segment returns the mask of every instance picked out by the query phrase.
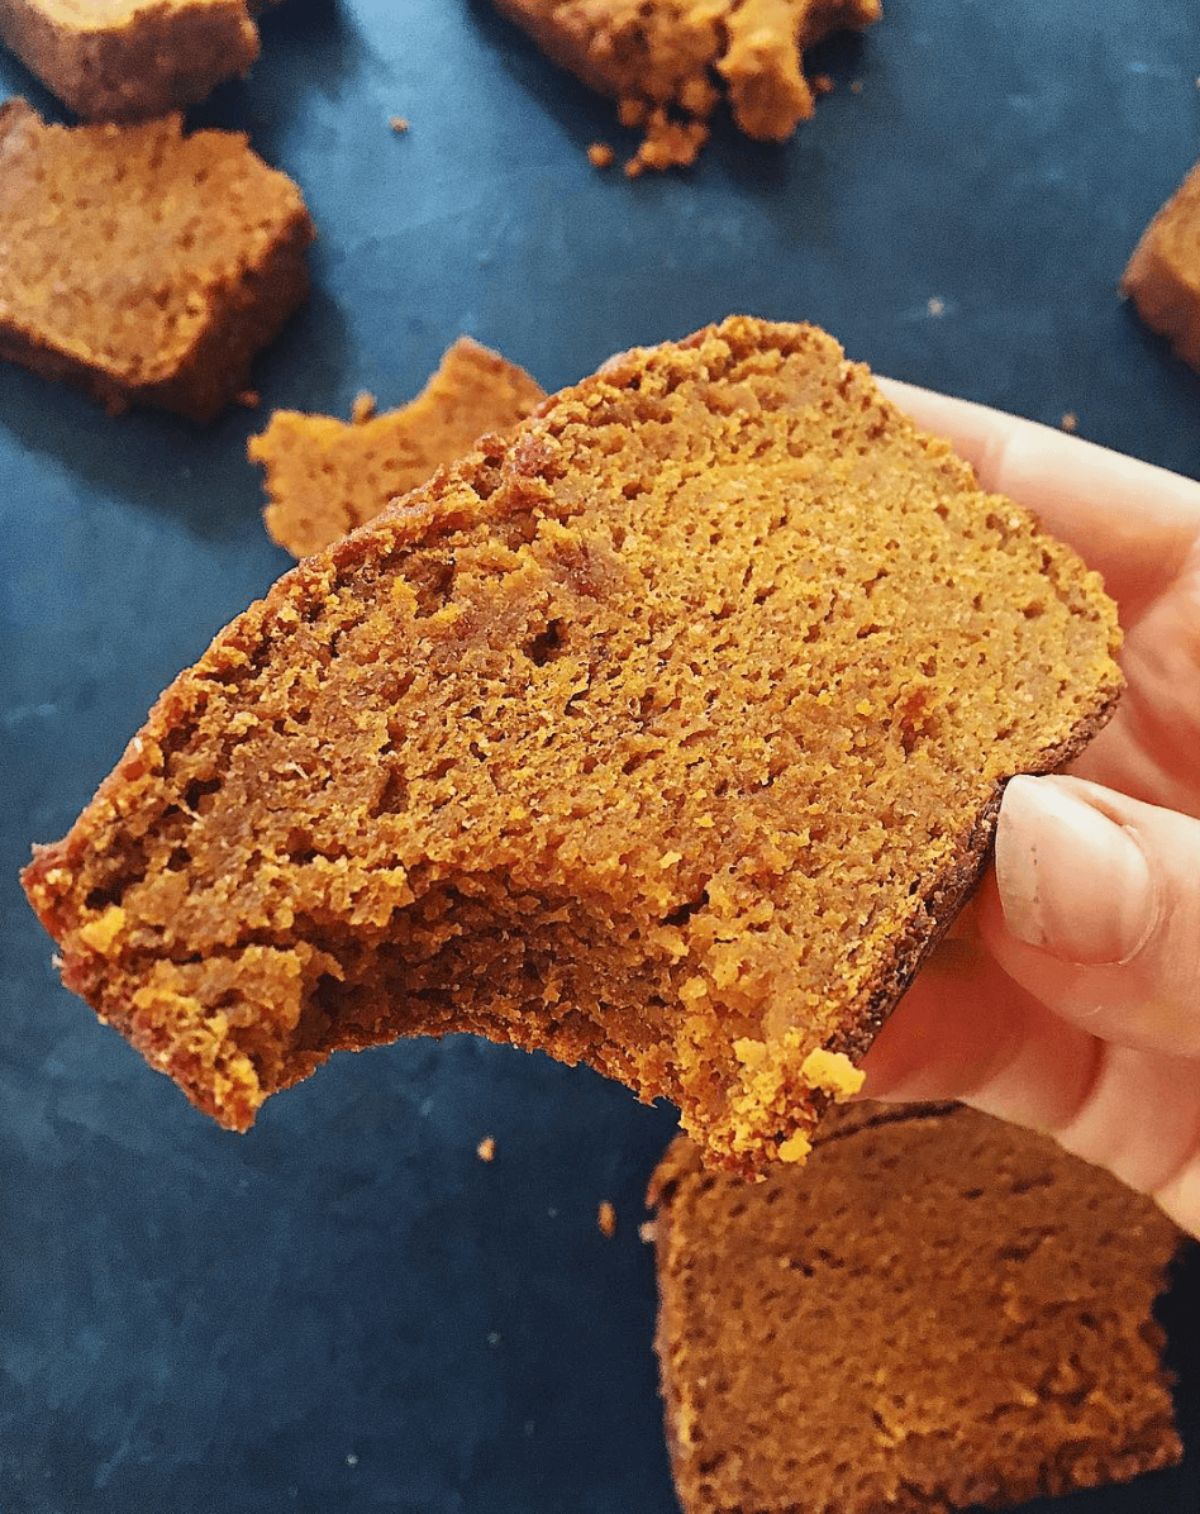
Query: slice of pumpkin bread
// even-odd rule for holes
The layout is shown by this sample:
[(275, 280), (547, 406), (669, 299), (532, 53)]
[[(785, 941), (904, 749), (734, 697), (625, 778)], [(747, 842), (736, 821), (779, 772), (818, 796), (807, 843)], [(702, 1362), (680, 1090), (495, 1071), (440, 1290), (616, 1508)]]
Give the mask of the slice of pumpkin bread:
[(133, 125), (62, 126), (44, 123), (23, 100), (0, 105), (0, 355), (50, 377), (79, 383), (115, 412), (135, 402), (167, 408), (199, 421), (207, 421), (249, 384), (251, 358), (274, 337), (305, 296), (308, 286), (305, 252), (315, 233), (299, 189), (286, 175), (265, 165), (240, 133), (204, 129), (185, 136), (178, 115)]
[(1181, 1448), (1153, 1305), (1182, 1236), (1154, 1204), (1042, 1136), (958, 1107), (862, 1105), (836, 1111), (822, 1125), (804, 1173), (778, 1169), (758, 1186), (702, 1170), (698, 1150), (684, 1139), (671, 1146), (650, 1184), (660, 1301), (656, 1341), (674, 1478), (684, 1514), (943, 1514), (957, 1507), (998, 1507), (1125, 1480), (1180, 1461)]
[(1122, 280), (1122, 292), (1131, 298), (1142, 320), (1153, 330), (1165, 336), (1181, 359), (1200, 370), (1200, 164), (1196, 165), (1149, 224), (1128, 264)]
[(291, 571), (172, 685), (65, 840), (39, 850), (24, 877), (30, 898), (61, 950), (64, 979), (220, 1122), (242, 1129), (268, 1094), (308, 1074), (331, 1052), (409, 1035), (467, 1031), (591, 1064), (649, 1098), (670, 1097), (713, 1160), (745, 1170), (804, 1155), (807, 1132), (828, 1096), (856, 1087), (858, 1058), (978, 878), (1006, 777), (1058, 766), (1101, 725), (1119, 693), (1116, 614), (1097, 577), (1012, 502), (984, 494), (948, 445), (920, 433), (818, 329), (735, 317), (681, 342), (626, 353), (329, 549)]
[(409, 404), (382, 415), (367, 414), (348, 423), (329, 416), (285, 410), (275, 411), (266, 430), (248, 441), (249, 458), (265, 466), (268, 503), (264, 516), (270, 537), (298, 558), (315, 552), (380, 513), (392, 498), (424, 482), (437, 468), (461, 457), (485, 432), (507, 432), (546, 396), (527, 372), (465, 336), (449, 348), (424, 390)]
[(246, 73), (259, 54), (259, 34), (253, 16), (273, 0), (152, 0), (0, 0), (0, 40), (71, 109), (84, 119), (129, 120), (158, 115), (202, 100), (220, 80)]

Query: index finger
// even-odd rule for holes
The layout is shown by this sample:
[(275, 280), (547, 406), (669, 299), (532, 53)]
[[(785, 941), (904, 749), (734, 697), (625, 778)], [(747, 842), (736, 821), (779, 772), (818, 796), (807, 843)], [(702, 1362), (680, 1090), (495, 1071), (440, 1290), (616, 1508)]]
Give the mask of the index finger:
[(959, 454), (972, 464), (983, 488), (1009, 496), (1035, 513), (1051, 533), (1070, 544), (1105, 580), (1110, 593), (1118, 600), (1127, 626), (1176, 579), (1200, 534), (1200, 483), (1047, 427), (988, 407), (882, 377), (878, 383), (890, 399), (924, 429), (947, 438)]

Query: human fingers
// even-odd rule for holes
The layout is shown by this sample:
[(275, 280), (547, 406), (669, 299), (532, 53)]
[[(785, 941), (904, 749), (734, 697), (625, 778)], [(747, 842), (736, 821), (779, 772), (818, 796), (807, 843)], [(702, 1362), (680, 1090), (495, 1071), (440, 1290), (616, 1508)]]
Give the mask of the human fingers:
[(952, 942), (940, 948), (892, 1016), (866, 1058), (864, 1097), (892, 1102), (957, 1099), (994, 1116), (1054, 1136), (1069, 1152), (1107, 1169), (1132, 1188), (1153, 1196), (1184, 1229), (1200, 1236), (1200, 1083), (1195, 1062), (1107, 1044), (1046, 1008), (1008, 978), (978, 943)]
[(1056, 1015), (1108, 1043), (1194, 1060), (1194, 1076), (1200, 1085), (1200, 821), (1131, 798), (1077, 777), (1015, 777), (1006, 789), (997, 829), (995, 872), (984, 882), (978, 914), (981, 936), (1003, 970)]
[(1110, 591), (1120, 604), (1126, 627), (1175, 579), (1200, 535), (1200, 483), (1042, 425), (983, 406), (889, 379), (878, 380), (885, 393), (923, 428), (945, 437), (974, 468), (983, 488), (1008, 495), (1034, 512), (1051, 532), (1073, 546), (1088, 563), (1102, 574)]
[(1113, 719), (1072, 765), (1071, 772), (1150, 803), (1200, 819), (1200, 542), (1199, 538), (1192, 558), (1175, 583), (1151, 607), (1127, 636), (1120, 658), (1128, 683)]

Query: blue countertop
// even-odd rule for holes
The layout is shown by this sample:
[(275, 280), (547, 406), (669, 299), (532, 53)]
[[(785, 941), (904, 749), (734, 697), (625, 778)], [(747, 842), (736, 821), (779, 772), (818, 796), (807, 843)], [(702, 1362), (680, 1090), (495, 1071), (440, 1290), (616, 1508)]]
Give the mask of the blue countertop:
[[(312, 299), (256, 369), (264, 411), (232, 410), (206, 431), (148, 412), (112, 421), (78, 394), (0, 366), (0, 1505), (3, 1514), (669, 1514), (673, 1509), (650, 1347), (654, 1307), (652, 1261), (637, 1236), (644, 1182), (674, 1123), (592, 1074), (456, 1038), (345, 1057), (270, 1105), (247, 1137), (221, 1133), (56, 983), (49, 947), (14, 883), (31, 841), (61, 836), (166, 682), (288, 564), (262, 532), (260, 476), (244, 460), (244, 441), (276, 404), (344, 413), (363, 387), (391, 406), (415, 392), (450, 339), (464, 331), (499, 348), (552, 388), (583, 375), (617, 348), (674, 336), (733, 311), (818, 320), (876, 369), (1054, 422), (1074, 411), (1081, 434), (1193, 475), (1200, 471), (1200, 383), (1119, 304), (1114, 285), (1143, 225), (1200, 153), (1200, 8), (1189, 0), (887, 0), (888, 19), (866, 39), (832, 42), (817, 59), (838, 85), (787, 147), (757, 147), (722, 125), (694, 172), (630, 181), (588, 166), (589, 141), (629, 146), (608, 105), (556, 70), (482, 0), (291, 0), (263, 21), (264, 53), (250, 80), (223, 87), (190, 120), (248, 129), (258, 150), (301, 183), (319, 229)], [(1195, 1514), (1200, 1505), (1200, 1268), (1166, 1302), (1190, 1459), (1179, 1471), (1052, 1506), (1080, 1514)], [(1, 57), (0, 95), (21, 92), (52, 116), (57, 107), (11, 58)], [(599, 1199), (615, 1202), (620, 1230), (606, 1241), (594, 1223)], [(483, 1135), (497, 1137), (495, 1163), (474, 1156)]]

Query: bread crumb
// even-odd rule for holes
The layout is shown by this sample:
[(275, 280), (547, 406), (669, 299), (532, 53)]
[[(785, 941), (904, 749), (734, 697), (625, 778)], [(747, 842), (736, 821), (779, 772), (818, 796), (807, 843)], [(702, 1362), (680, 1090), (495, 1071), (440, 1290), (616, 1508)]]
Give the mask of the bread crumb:
[(615, 1235), (617, 1227), (617, 1218), (614, 1205), (608, 1200), (602, 1200), (598, 1206), (597, 1215), (597, 1224), (601, 1234), (607, 1238), (611, 1238)]
[(78, 935), (83, 944), (92, 951), (102, 956), (108, 954), (125, 924), (125, 911), (120, 905), (109, 904), (104, 912), (80, 927)]
[(496, 1151), (496, 1143), (494, 1137), (487, 1135), (479, 1141), (476, 1148), (476, 1154), (479, 1160), (485, 1163), (491, 1163), (494, 1159)]
[(639, 1240), (644, 1244), (651, 1244), (655, 1241), (656, 1235), (656, 1229), (653, 1221), (644, 1221), (639, 1225), (638, 1230)]
[(818, 1047), (809, 1052), (801, 1065), (801, 1077), (807, 1086), (823, 1091), (839, 1101), (850, 1097), (859, 1092), (865, 1081), (865, 1074), (851, 1062), (845, 1054)]
[(831, 94), (835, 88), (835, 83), (832, 77), (827, 73), (820, 73), (813, 76), (810, 82), (815, 93), (821, 96)]
[(357, 425), (363, 424), (373, 418), (376, 412), (376, 399), (370, 392), (363, 390), (356, 395), (351, 412), (351, 423)]
[(1060, 426), (1064, 431), (1072, 434), (1076, 432), (1078, 428), (1078, 417), (1074, 412), (1068, 411), (1063, 414), (1060, 420)]
[(932, 317), (937, 318), (943, 316), (945, 312), (945, 301), (939, 297), (931, 297), (927, 303), (928, 314)]
[(244, 389), (235, 396), (237, 404), (248, 409), (257, 409), (261, 403), (261, 394), (255, 389)]
[(611, 166), (615, 157), (614, 150), (609, 144), (597, 141), (589, 145), (587, 149), (587, 156), (592, 165), (599, 170), (604, 170)]
[(403, 134), (408, 132), (409, 128), (409, 122), (406, 118), (396, 115), (389, 118), (389, 124), (392, 131), (397, 134)]
[(502, 1339), (500, 1332), (493, 1330), (488, 1332), (486, 1339), (488, 1345), (494, 1348), (500, 1344)]
[(863, 84), (862, 80), (855, 79), (849, 85), (850, 92), (856, 95), (861, 95), (863, 92)]
[(353, 1468), (357, 1466), (359, 1459), (357, 1453), (351, 1452), (345, 1456), (345, 1462), (348, 1467)]
[(784, 1163), (801, 1164), (805, 1161), (812, 1149), (810, 1139), (802, 1132), (796, 1132), (778, 1145), (777, 1152), (778, 1159)]

